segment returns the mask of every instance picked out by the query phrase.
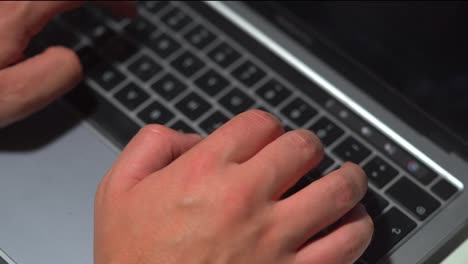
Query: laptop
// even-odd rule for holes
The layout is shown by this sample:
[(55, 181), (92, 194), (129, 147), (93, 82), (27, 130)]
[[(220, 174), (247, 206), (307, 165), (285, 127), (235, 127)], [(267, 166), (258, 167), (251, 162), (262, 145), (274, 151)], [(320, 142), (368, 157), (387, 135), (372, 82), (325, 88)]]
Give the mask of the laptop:
[(466, 5), (453, 2), (446, 4), (295, 2), (142, 2), (137, 3), (139, 16), (132, 20), (113, 17), (104, 11), (88, 5), (55, 18), (34, 40), (26, 52), (32, 55), (51, 45), (64, 45), (76, 50), (84, 66), (85, 79), (73, 92), (30, 118), (0, 131), (0, 164), (2, 179), (0, 186), (0, 263), (59, 263), (80, 264), (93, 262), (93, 203), (96, 186), (121, 150), (138, 130), (147, 123), (158, 123), (182, 131), (207, 135), (238, 113), (254, 108), (271, 112), (280, 118), (286, 129), (306, 128), (315, 131), (325, 146), (325, 157), (317, 169), (304, 176), (284, 196), (291, 195), (349, 160), (361, 165), (369, 176), (369, 190), (362, 202), (376, 223), (372, 244), (357, 263), (438, 263), (467, 236), (468, 196), (464, 188), (468, 181), (468, 124), (465, 117), (468, 113), (466, 29), (468, 9)]

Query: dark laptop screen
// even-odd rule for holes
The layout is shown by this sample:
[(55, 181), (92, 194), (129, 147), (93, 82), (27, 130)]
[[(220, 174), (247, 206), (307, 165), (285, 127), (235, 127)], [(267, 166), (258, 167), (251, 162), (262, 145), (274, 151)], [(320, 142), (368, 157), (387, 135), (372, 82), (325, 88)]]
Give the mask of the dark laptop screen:
[(426, 3), (422, 2), (337, 2), (327, 1), (325, 2), (283, 2), (279, 4), (301, 19), (302, 23), (329, 41), (339, 49), (398, 91), (402, 95), (455, 132), (465, 141), (468, 137), (468, 4), (459, 2)]

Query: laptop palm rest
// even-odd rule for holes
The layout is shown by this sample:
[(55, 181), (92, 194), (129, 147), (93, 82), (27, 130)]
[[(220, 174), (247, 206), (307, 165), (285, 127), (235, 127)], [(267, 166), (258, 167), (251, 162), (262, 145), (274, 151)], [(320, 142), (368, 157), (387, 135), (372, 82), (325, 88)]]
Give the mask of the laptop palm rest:
[(75, 264), (92, 263), (93, 206), (95, 189), (101, 178), (112, 163), (118, 153), (109, 146), (82, 121), (75, 117), (60, 105), (56, 104), (26, 120), (0, 131), (0, 173), (1, 177), (0, 188), (0, 246), (16, 263), (64, 263)]

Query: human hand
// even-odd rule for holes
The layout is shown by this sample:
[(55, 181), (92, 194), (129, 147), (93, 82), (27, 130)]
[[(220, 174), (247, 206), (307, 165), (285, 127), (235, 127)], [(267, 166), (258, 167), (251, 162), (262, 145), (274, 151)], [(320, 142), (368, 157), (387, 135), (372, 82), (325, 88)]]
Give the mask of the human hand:
[[(50, 19), (61, 12), (78, 7), (82, 1), (0, 1), (0, 86), (0, 128), (19, 120), (40, 109), (73, 87), (81, 79), (82, 71), (78, 57), (72, 50), (62, 47), (53, 47), (36, 56), (23, 61), (23, 53), (31, 38), (41, 30)], [(101, 3), (105, 5), (110, 5), (117, 14), (131, 15), (134, 8), (128, 8), (133, 5), (127, 1), (117, 1), (110, 3)]]
[[(262, 111), (254, 110), (239, 115), (203, 140), (192, 136), (183, 135), (159, 125), (147, 125), (133, 138), (98, 187), (95, 205), (95, 264), (123, 263), (128, 264), (185, 263), (285, 263), (298, 264), (307, 263), (336, 264), (353, 263), (363, 252), (369, 244), (373, 230), (372, 221), (361, 205), (356, 205), (363, 197), (367, 188), (367, 181), (364, 171), (354, 164), (346, 163), (339, 169), (316, 181), (297, 193), (283, 200), (279, 199), (299, 178), (319, 163), (324, 152), (317, 137), (311, 131), (299, 130), (284, 133), (279, 122), (270, 115)], [(336, 221), (340, 221), (338, 227), (328, 234), (316, 240), (306, 243), (308, 239)]]

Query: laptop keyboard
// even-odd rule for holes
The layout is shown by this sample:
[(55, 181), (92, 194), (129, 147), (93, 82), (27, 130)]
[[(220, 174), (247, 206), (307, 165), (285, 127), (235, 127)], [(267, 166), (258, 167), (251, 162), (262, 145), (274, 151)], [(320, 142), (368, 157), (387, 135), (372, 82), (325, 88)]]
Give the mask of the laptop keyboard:
[(29, 55), (35, 54), (51, 44), (68, 46), (76, 50), (85, 68), (85, 81), (66, 99), (90, 118), (95, 126), (123, 147), (142, 125), (150, 123), (163, 124), (183, 132), (193, 132), (208, 135), (235, 115), (252, 108), (262, 109), (273, 113), (283, 121), (286, 129), (307, 128), (315, 132), (325, 146), (325, 156), (318, 168), (305, 176), (283, 196), (292, 195), (320, 177), (337, 168), (345, 161), (351, 161), (363, 166), (369, 178), (369, 190), (362, 202), (375, 221), (376, 230), (373, 241), (360, 262), (373, 264), (396, 248), (419, 229), (454, 197), (458, 189), (435, 172), (309, 80), (303, 88), (274, 69), (276, 63), (268, 63), (271, 57), (262, 57), (243, 40), (251, 38), (246, 35), (235, 39), (226, 29), (216, 26), (204, 12), (214, 12), (202, 3), (160, 2), (138, 2), (139, 16), (132, 20), (116, 18), (89, 6), (68, 13), (56, 19), (40, 34), (36, 37), (28, 50)]

